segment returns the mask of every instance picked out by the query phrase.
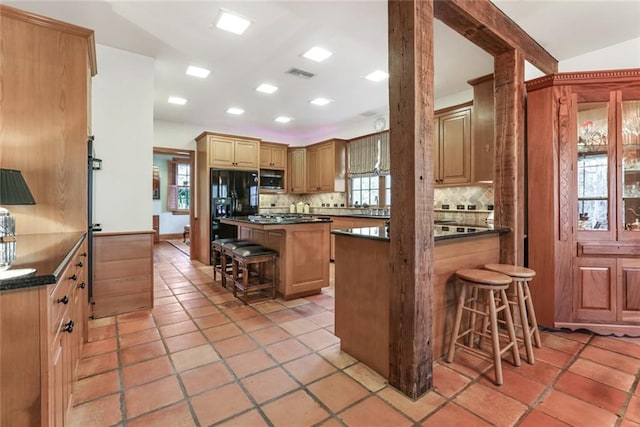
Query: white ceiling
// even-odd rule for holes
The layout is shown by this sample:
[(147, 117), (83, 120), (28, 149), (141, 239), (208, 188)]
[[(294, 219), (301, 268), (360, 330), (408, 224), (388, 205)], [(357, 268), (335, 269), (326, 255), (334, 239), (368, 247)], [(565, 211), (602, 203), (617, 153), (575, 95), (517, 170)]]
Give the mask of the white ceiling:
[[(376, 69), (387, 70), (387, 2), (382, 0), (334, 1), (48, 1), (35, 2), (20, 0), (3, 3), (22, 9), (93, 29), (97, 43), (155, 58), (155, 119), (196, 124), (204, 130), (233, 129), (234, 133), (294, 144), (309, 143), (335, 136), (358, 123), (372, 123), (377, 116), (388, 116), (388, 85), (386, 81), (376, 84), (362, 78)], [(622, 1), (559, 1), (494, 0), (496, 4), (559, 61), (613, 44), (640, 37), (640, 0)], [(468, 90), (467, 80), (493, 72), (493, 58), (441, 23), (435, 22), (435, 97), (440, 100)], [(219, 30), (213, 24), (223, 8), (250, 18), (252, 24), (244, 35), (239, 36)], [(302, 53), (314, 45), (321, 45), (334, 54), (322, 64), (301, 57)], [(189, 64), (209, 68), (213, 71), (205, 81), (184, 75)], [(285, 74), (291, 66), (316, 74), (312, 79), (304, 79)], [(280, 87), (272, 96), (254, 90), (263, 81)], [(185, 107), (167, 104), (169, 95), (181, 96), (189, 100)], [(312, 106), (308, 101), (320, 96), (332, 99), (333, 103), (323, 107)], [(230, 116), (224, 111), (231, 106), (241, 107), (247, 112), (241, 116)], [(294, 117), (289, 124), (274, 123), (273, 119), (280, 115)]]

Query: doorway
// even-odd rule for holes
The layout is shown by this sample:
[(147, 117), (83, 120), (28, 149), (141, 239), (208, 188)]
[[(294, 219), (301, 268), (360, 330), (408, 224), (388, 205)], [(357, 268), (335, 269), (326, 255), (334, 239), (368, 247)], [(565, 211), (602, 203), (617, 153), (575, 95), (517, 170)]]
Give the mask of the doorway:
[(153, 223), (155, 234), (155, 241), (166, 241), (174, 246), (192, 258), (192, 226), (194, 219), (193, 191), (195, 180), (194, 174), (195, 168), (195, 152), (191, 150), (157, 147), (153, 148)]

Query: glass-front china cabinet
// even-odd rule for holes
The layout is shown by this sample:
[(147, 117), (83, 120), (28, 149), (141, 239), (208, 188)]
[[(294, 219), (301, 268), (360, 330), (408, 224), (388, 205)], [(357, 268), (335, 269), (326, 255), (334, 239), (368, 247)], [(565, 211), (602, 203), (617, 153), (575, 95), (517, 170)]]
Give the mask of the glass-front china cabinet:
[(537, 311), (542, 306), (540, 324), (551, 327), (584, 328), (599, 333), (640, 336), (640, 69), (555, 74), (527, 82), (528, 265), (537, 272), (532, 288)]

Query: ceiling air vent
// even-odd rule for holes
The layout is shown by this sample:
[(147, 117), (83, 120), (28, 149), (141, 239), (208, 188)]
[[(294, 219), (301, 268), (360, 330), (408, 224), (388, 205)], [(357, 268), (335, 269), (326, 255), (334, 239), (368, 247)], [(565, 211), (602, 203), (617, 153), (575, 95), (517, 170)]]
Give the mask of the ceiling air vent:
[(315, 74), (308, 72), (295, 68), (290, 68), (286, 73), (299, 77), (308, 79), (314, 77)]

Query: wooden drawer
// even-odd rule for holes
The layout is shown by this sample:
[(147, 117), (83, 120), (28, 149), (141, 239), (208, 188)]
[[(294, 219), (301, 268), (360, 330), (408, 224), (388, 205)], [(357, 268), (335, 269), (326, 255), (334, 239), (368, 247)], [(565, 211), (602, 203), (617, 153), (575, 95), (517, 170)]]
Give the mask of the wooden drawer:
[(637, 243), (629, 242), (581, 242), (577, 244), (577, 256), (615, 256), (636, 257), (640, 257), (640, 247)]
[(68, 308), (72, 302), (74, 297), (72, 283), (68, 280), (62, 280), (55, 285), (50, 285), (52, 288), (49, 298), (48, 307), (49, 305), (49, 322), (51, 337), (55, 336), (60, 327), (60, 324)]

